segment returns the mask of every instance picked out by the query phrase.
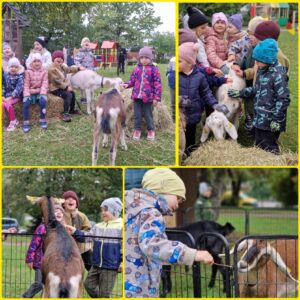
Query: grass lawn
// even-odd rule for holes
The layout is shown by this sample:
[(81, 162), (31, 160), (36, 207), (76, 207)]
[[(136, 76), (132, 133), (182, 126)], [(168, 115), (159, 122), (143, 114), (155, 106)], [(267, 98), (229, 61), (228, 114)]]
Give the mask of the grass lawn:
[[(7, 240), (2, 243), (2, 298), (20, 298), (21, 296), (29, 287), (34, 281), (34, 271), (30, 271), (30, 269), (26, 266), (25, 261), (26, 254), (29, 243), (31, 239), (31, 236), (8, 236)], [(119, 273), (116, 280), (114, 288), (112, 293), (112, 297), (117, 298), (121, 297), (122, 293), (122, 273)], [(82, 297), (85, 298), (90, 298), (86, 291), (84, 289)], [(39, 293), (33, 298), (41, 298), (41, 293)], [(87, 272), (85, 271), (84, 279), (87, 275)]]
[[(37, 124), (33, 124), (31, 131), (25, 135), (20, 127), (14, 132), (10, 132), (3, 131), (3, 146), (2, 153), (3, 165), (8, 166), (35, 166), (40, 165), (59, 166), (87, 166), (91, 165), (92, 140), (92, 136), (94, 124), (94, 118), (84, 115), (74, 117), (72, 123), (64, 123), (59, 120), (49, 120), (49, 126), (47, 131), (42, 131)], [(175, 165), (175, 134), (167, 132), (157, 132), (157, 137), (154, 143), (147, 141), (144, 133), (140, 142), (135, 142), (130, 138), (132, 133), (127, 130), (127, 142), (128, 150), (124, 151), (119, 147), (116, 160), (116, 165), (122, 166), (145, 165)], [(168, 107), (171, 113), (169, 94), (167, 82), (166, 71), (167, 65), (159, 65), (163, 88), (162, 100)], [(98, 161), (98, 165), (108, 165), (109, 161), (109, 148), (104, 149), (101, 147)], [(107, 77), (117, 77), (115, 68), (98, 71), (100, 74)], [(127, 66), (125, 75), (121, 74), (123, 81), (127, 81), (134, 66)], [(78, 99), (79, 99), (79, 93), (75, 92)]]
[[(283, 52), (290, 61), (290, 72), (289, 83), (290, 97), (291, 101), (287, 113), (287, 121), (286, 132), (282, 133), (279, 139), (283, 151), (287, 151), (298, 152), (298, 34), (292, 35), (284, 30), (281, 33), (279, 40), (279, 46)], [(253, 145), (254, 139), (248, 138), (244, 129), (244, 117), (242, 117), (240, 121), (240, 126), (238, 132), (238, 142), (242, 145), (248, 147)], [(202, 132), (202, 125), (199, 124), (197, 127), (196, 141), (200, 141), (200, 137)]]

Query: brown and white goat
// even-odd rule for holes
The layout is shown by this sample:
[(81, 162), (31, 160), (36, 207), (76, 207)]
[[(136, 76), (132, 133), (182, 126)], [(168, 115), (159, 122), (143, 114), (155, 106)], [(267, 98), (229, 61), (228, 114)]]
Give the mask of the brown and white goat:
[(124, 102), (121, 96), (117, 90), (114, 89), (110, 91), (101, 95), (100, 96), (96, 106), (96, 123), (94, 129), (93, 141), (92, 156), (92, 165), (94, 166), (97, 164), (99, 149), (101, 138), (101, 134), (104, 133), (103, 142), (103, 147), (107, 146), (108, 142), (108, 134), (110, 134), (112, 142), (111, 141), (110, 156), (110, 165), (115, 165), (116, 153), (119, 140), (121, 141), (121, 145), (124, 150), (127, 150), (127, 146), (125, 140), (125, 132), (124, 130), (126, 118), (126, 112)]
[(291, 297), (297, 293), (298, 285), (298, 240), (272, 240), (274, 241), (246, 239), (239, 244), (237, 251), (244, 251), (237, 265), (239, 289), (240, 289), (240, 298), (261, 297), (265, 298), (280, 297)]
[(64, 226), (55, 219), (53, 201), (57, 201), (58, 199), (47, 197), (27, 197), (27, 199), (33, 203), (38, 203), (40, 206), (46, 228), (46, 235), (43, 241), (43, 251), (44, 255), (42, 259), (41, 265), (43, 288), (43, 298), (81, 298), (82, 287), (82, 283), (84, 272), (84, 266), (79, 249), (74, 240), (67, 232)]
[(78, 72), (71, 76), (70, 80), (71, 84), (74, 89), (78, 89), (85, 92), (87, 100), (87, 113), (90, 114), (92, 113), (92, 106), (93, 102), (92, 101), (94, 96), (94, 92), (96, 89), (105, 87), (117, 89), (119, 91), (122, 83), (123, 83), (122, 79), (118, 77), (116, 78), (112, 78), (104, 77), (91, 70), (84, 70)]

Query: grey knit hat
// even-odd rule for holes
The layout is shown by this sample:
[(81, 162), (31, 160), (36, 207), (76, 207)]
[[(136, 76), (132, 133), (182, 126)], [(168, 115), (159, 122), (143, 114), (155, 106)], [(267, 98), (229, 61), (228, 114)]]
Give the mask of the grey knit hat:
[(212, 191), (212, 187), (207, 183), (205, 182), (201, 182), (199, 185), (199, 193), (202, 195), (207, 192), (210, 191)]
[(116, 217), (119, 217), (121, 213), (122, 209), (122, 203), (120, 199), (116, 197), (113, 197), (111, 198), (106, 199), (101, 203), (100, 207), (103, 208), (107, 209), (108, 211)]

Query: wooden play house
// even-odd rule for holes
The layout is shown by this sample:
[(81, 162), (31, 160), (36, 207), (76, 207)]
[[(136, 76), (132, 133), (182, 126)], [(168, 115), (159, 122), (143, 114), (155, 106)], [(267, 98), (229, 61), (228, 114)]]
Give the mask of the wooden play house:
[(106, 66), (110, 67), (116, 65), (117, 63), (117, 43), (113, 41), (103, 41), (101, 47), (100, 51), (101, 55), (101, 62), (100, 67), (104, 67), (105, 68)]
[(23, 57), (22, 32), (22, 28), (30, 26), (30, 23), (24, 15), (11, 3), (6, 2), (2, 4), (2, 42), (6, 42), (10, 43), (17, 57), (21, 60)]

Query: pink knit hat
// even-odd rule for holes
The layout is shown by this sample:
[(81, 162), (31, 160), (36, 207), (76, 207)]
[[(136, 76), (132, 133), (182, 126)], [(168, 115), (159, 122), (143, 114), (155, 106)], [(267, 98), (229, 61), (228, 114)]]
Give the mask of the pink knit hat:
[(214, 26), (217, 21), (224, 21), (227, 26), (228, 24), (228, 20), (226, 16), (223, 12), (218, 12), (220, 13), (216, 13), (212, 15), (212, 26)]
[(186, 42), (188, 43), (184, 43), (179, 46), (179, 58), (189, 63), (190, 64), (194, 65), (196, 64), (196, 60), (197, 54), (199, 48), (198, 44), (197, 44), (190, 42)]
[(42, 57), (40, 53), (36, 53), (32, 54), (32, 62), (36, 60), (38, 60), (42, 62)]
[(138, 54), (139, 60), (142, 57), (146, 57), (150, 59), (151, 60), (153, 60), (153, 53), (151, 48), (146, 46), (146, 47), (141, 48), (139, 52), (139, 56)]

